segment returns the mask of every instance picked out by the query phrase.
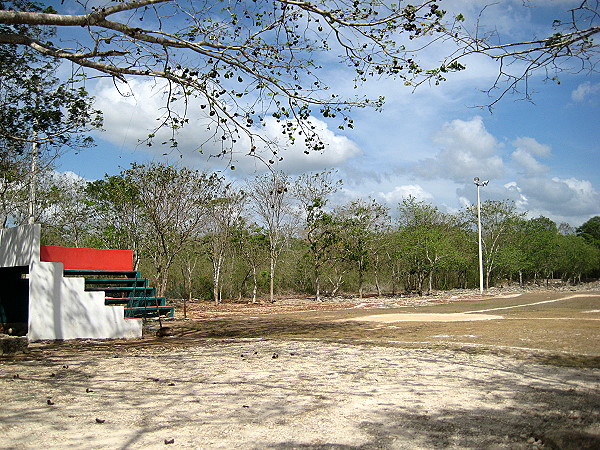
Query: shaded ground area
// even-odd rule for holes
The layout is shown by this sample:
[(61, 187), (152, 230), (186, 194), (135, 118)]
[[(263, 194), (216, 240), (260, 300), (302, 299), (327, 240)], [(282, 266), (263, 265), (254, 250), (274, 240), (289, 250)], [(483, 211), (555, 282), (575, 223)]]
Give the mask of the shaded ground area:
[[(373, 299), (366, 303), (343, 301), (330, 305), (291, 301), (254, 307), (236, 305), (193, 311), (196, 319), (165, 322), (176, 336), (167, 338), (148, 337), (135, 341), (32, 343), (31, 353), (0, 359), (0, 431), (2, 448), (152, 448), (165, 446), (195, 448), (396, 448), (400, 449), (431, 448), (600, 448), (600, 292), (541, 292), (506, 298)], [(490, 314), (503, 319), (462, 322), (404, 322), (396, 318), (408, 314)], [(372, 315), (389, 314), (393, 321), (372, 321)]]
[[(294, 302), (276, 304), (271, 306), (227, 305), (223, 311), (209, 305), (203, 305), (205, 309), (194, 313), (195, 320), (170, 322), (180, 340), (203, 338), (269, 338), (318, 339), (331, 341), (417, 347), (460, 349), (464, 351), (514, 355), (557, 364), (600, 368), (600, 291), (543, 291), (539, 292), (483, 298), (477, 295), (402, 299), (373, 299), (367, 302), (302, 303), (302, 308), (309, 309), (293, 313)], [(384, 314), (392, 317), (396, 315), (432, 314), (437, 315), (467, 313), (475, 317), (485, 315), (501, 316), (502, 320), (468, 321), (416, 321), (404, 322), (360, 321), (364, 317)]]

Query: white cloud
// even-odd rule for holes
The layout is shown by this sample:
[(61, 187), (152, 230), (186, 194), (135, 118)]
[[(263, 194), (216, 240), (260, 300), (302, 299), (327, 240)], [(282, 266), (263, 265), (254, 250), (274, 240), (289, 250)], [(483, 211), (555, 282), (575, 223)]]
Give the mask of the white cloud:
[(548, 172), (549, 168), (538, 161), (529, 153), (526, 150), (519, 149), (512, 153), (511, 157), (518, 166), (519, 171), (524, 172), (527, 174), (538, 174)]
[[(96, 101), (94, 105), (104, 112), (104, 132), (101, 137), (117, 145), (131, 147), (138, 145), (140, 139), (145, 138), (158, 124), (157, 119), (164, 107), (164, 89), (155, 82), (144, 82), (138, 79), (131, 79), (127, 85), (119, 83), (117, 89), (113, 83), (103, 80), (99, 82), (95, 94)], [(169, 137), (164, 134), (161, 138)]]
[(529, 202), (527, 196), (523, 194), (521, 189), (515, 181), (504, 184), (504, 187), (510, 195), (509, 196), (515, 203), (516, 207), (520, 210), (527, 210)]
[(600, 91), (600, 83), (592, 83), (588, 81), (582, 83), (571, 93), (571, 97), (574, 101), (578, 102), (582, 102), (594, 94)]
[(517, 149), (510, 155), (515, 165), (515, 172), (530, 176), (542, 174), (550, 171), (549, 167), (539, 162), (535, 157), (547, 157), (551, 155), (551, 150), (550, 146), (539, 143), (536, 139), (529, 137), (519, 137), (512, 141), (512, 145)]
[[(505, 99), (492, 116), (472, 117), (465, 107), (483, 103), (481, 89), (488, 88), (498, 74), (495, 62), (478, 55), (469, 60), (467, 71), (448, 75), (448, 81), (439, 86), (422, 85), (414, 94), (399, 81), (382, 78), (370, 81), (358, 91), (352, 89), (352, 73), (342, 72), (340, 64), (327, 61), (324, 79), (329, 80), (336, 91), (350, 96), (357, 93), (373, 99), (384, 92), (388, 101), (383, 114), (366, 109), (353, 112), (356, 128), (345, 137), (332, 124), (312, 118), (328, 146), (324, 152), (305, 155), (301, 146), (290, 145), (278, 153), (285, 158), (275, 165), (275, 169), (295, 173), (333, 167), (339, 168), (346, 187), (337, 194), (338, 200), (373, 197), (394, 207), (407, 194), (451, 209), (474, 203), (476, 191), (472, 181), (475, 176), (492, 181), (482, 192), (482, 200), (514, 200), (520, 209), (577, 223), (600, 213), (598, 192), (593, 188), (598, 178), (585, 172), (565, 172), (577, 164), (585, 146), (588, 170), (597, 152), (593, 145), (578, 144), (575, 138), (578, 131), (567, 119), (558, 126), (551, 122), (541, 124), (512, 109), (511, 99)], [(134, 148), (155, 124), (163, 102), (160, 87), (154, 83), (144, 83), (134, 82), (136, 97), (122, 98), (114, 89), (112, 83), (106, 83), (97, 98), (105, 111), (106, 132), (102, 137), (121, 147)], [(487, 0), (451, 0), (449, 11), (465, 13), (470, 21), (475, 20), (482, 7), (490, 5), (485, 11), (484, 24), (503, 33), (546, 35), (546, 22), (538, 14), (545, 10), (544, 0), (526, 0), (538, 8), (521, 8), (524, 0), (509, 0), (494, 4)], [(224, 169), (227, 161), (207, 158), (211, 148), (201, 155), (197, 150), (200, 143), (209, 138), (208, 122), (195, 103), (190, 105), (192, 123), (178, 137), (180, 146), (169, 155), (191, 166), (210, 169)], [(231, 175), (239, 177), (265, 170), (264, 165), (247, 156), (249, 141), (241, 136), (231, 164), (237, 167)], [(600, 90), (600, 83), (585, 82), (572, 92), (572, 100), (582, 102)], [(429, 66), (435, 66), (451, 46), (447, 41), (433, 52), (421, 54), (418, 58)], [(267, 128), (259, 129), (269, 139), (284, 138), (274, 118), (267, 118)], [(547, 115), (547, 107), (560, 112), (565, 102), (526, 110), (532, 118)], [(142, 148), (159, 159), (165, 150), (157, 147)], [(534, 139), (531, 135), (554, 145), (555, 151)], [(511, 150), (505, 150), (500, 140), (510, 144)], [(590, 106), (587, 102), (577, 105), (583, 109)], [(165, 132), (157, 141), (169, 137)], [(559, 89), (567, 89), (564, 81)], [(535, 94), (546, 98), (544, 92)], [(569, 157), (570, 164), (562, 164)]]
[[(221, 133), (215, 134), (212, 120), (198, 99), (190, 99), (187, 108), (188, 124), (178, 131), (176, 137), (178, 144), (176, 150), (163, 145), (145, 146), (140, 147), (146, 152), (158, 158), (166, 157), (172, 159), (179, 157), (187, 166), (208, 169), (222, 169), (230, 165), (235, 166), (238, 171), (234, 174), (252, 173), (266, 170), (266, 166), (256, 158), (247, 155), (251, 146), (249, 137), (244, 134), (237, 137), (231, 154), (221, 158), (209, 158), (221, 153), (223, 143), (231, 144), (231, 135), (225, 135), (225, 142), (221, 138)], [(126, 96), (118, 92), (113, 85), (106, 82), (100, 83), (96, 98), (96, 106), (104, 111), (105, 120), (104, 127), (106, 131), (101, 137), (119, 146), (134, 148), (160, 123), (157, 118), (164, 109), (164, 87), (153, 81), (132, 80), (127, 86), (119, 86)], [(346, 137), (333, 132), (325, 122), (311, 117), (307, 123), (313, 127), (326, 147), (323, 151), (305, 154), (304, 138), (298, 135), (294, 143), (290, 143), (282, 133), (282, 128), (275, 118), (267, 117), (265, 121), (265, 127), (253, 127), (250, 131), (270, 142), (277, 151), (277, 156), (273, 157), (272, 152), (261, 140), (257, 138), (255, 154), (261, 157), (264, 161), (273, 160), (275, 169), (285, 171), (291, 174), (314, 170), (318, 170), (341, 165), (344, 161), (359, 155), (361, 151), (357, 144)], [(156, 144), (166, 141), (172, 136), (169, 128), (164, 127), (157, 131), (154, 140)], [(176, 112), (183, 113), (184, 104), (174, 103)]]
[[(520, 211), (528, 212), (531, 217), (543, 215), (558, 221), (580, 223), (587, 217), (600, 214), (600, 194), (589, 180), (582, 180), (576, 177), (565, 178), (547, 175), (551, 172), (550, 167), (540, 162), (538, 158), (549, 158), (552, 152), (550, 146), (541, 143), (530, 137), (518, 137), (511, 141), (516, 150), (511, 153), (511, 164), (505, 166), (499, 154), (500, 147), (495, 137), (488, 132), (480, 118), (475, 118), (470, 121), (455, 120), (447, 123), (434, 139), (436, 143), (443, 145), (443, 149), (433, 158), (422, 161), (418, 168), (419, 173), (423, 176), (427, 173), (424, 168), (431, 168), (429, 173), (441, 178), (452, 179), (462, 186), (456, 189), (457, 203), (464, 205), (474, 201), (475, 192), (471, 183), (465, 172), (465, 168), (476, 169), (475, 162), (480, 160), (488, 162), (500, 159), (497, 167), (503, 167), (504, 171), (517, 177), (512, 181), (503, 181), (503, 172), (498, 172), (498, 176), (487, 175), (493, 172), (483, 165), (477, 175), (484, 178), (491, 178), (492, 182), (482, 191), (483, 199), (499, 200), (504, 199), (512, 200)], [(440, 202), (440, 194), (435, 192), (435, 201)], [(456, 175), (466, 175), (460, 182)]]
[(395, 206), (403, 201), (402, 200), (411, 196), (421, 201), (430, 201), (434, 198), (432, 194), (426, 191), (419, 185), (404, 185), (395, 187), (392, 191), (386, 192), (379, 192), (378, 197), (382, 199), (386, 203), (391, 206)]
[(538, 211), (545, 215), (578, 218), (584, 216), (596, 215), (600, 213), (600, 193), (594, 189), (590, 181), (573, 178), (564, 179), (557, 177), (550, 178), (538, 177), (525, 177), (517, 181), (520, 192), (527, 198), (527, 206), (530, 211)]
[(481, 116), (477, 116), (467, 121), (457, 119), (446, 123), (433, 139), (434, 143), (442, 148), (433, 158), (422, 159), (414, 168), (418, 174), (426, 178), (446, 178), (460, 183), (472, 180), (475, 175), (485, 179), (501, 177), (504, 171), (504, 164), (501, 157), (497, 154), (501, 146), (493, 135), (486, 130)]
[(467, 197), (463, 196), (459, 196), (458, 201), (459, 205), (460, 203), (461, 208), (465, 208), (471, 205), (472, 204)]
[[(344, 136), (337, 134), (328, 128), (328, 124), (312, 116), (308, 121), (325, 145), (325, 149), (321, 151), (311, 151), (306, 155), (303, 137), (296, 134), (296, 140), (291, 144), (282, 136), (280, 124), (273, 118), (269, 117), (265, 120), (266, 124), (264, 130), (256, 130), (263, 133), (268, 139), (276, 143), (279, 150), (278, 155), (284, 159), (276, 162), (274, 168), (293, 174), (324, 169), (332, 167), (338, 167), (348, 160), (362, 154), (361, 150), (356, 143)], [(264, 157), (268, 159), (270, 153), (268, 149), (263, 149)]]
[(512, 143), (515, 148), (522, 150), (534, 155), (539, 156), (546, 157), (551, 154), (551, 147), (547, 145), (537, 142), (534, 138), (528, 137), (518, 137)]
[(54, 176), (60, 179), (63, 179), (69, 182), (78, 183), (86, 182), (90, 181), (69, 170), (65, 171), (66, 172), (53, 171), (53, 176)]
[(493, 155), (495, 152), (497, 144), (495, 137), (488, 132), (485, 128), (482, 117), (476, 116), (468, 121), (458, 120), (454, 120), (443, 125), (442, 129), (434, 139), (434, 142), (446, 148), (463, 148), (473, 154), (477, 154), (482, 157)]
[(574, 210), (581, 208), (582, 210), (589, 209), (587, 210), (594, 209), (598, 210), (600, 206), (600, 193), (594, 189), (590, 181), (586, 180), (580, 180), (573, 178), (562, 179), (555, 177), (551, 180), (556, 183), (564, 183), (569, 188), (573, 195), (575, 201), (572, 206)]

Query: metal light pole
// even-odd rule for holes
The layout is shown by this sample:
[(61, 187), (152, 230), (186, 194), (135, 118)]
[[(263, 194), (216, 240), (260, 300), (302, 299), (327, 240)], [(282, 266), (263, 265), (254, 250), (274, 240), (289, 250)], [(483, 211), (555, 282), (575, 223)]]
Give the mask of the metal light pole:
[(482, 234), (481, 219), (480, 196), (480, 187), (486, 186), (489, 182), (489, 180), (484, 181), (480, 181), (479, 177), (474, 177), (474, 183), (477, 187), (477, 207), (478, 229), (478, 248), (479, 262), (480, 294), (483, 294), (484, 288), (483, 262), (482, 245)]
[[(33, 119), (33, 139), (31, 151), (31, 162), (29, 182), (29, 213), (28, 224), (34, 224), (35, 220), (37, 179), (38, 161), (39, 153), (38, 132), (37, 130), (39, 123), (36, 115)], [(36, 110), (39, 110), (40, 100), (40, 86), (38, 79), (35, 89), (35, 96)]]
[(35, 140), (37, 139), (37, 134), (38, 133), (34, 132), (34, 141), (32, 145), (31, 156), (31, 164), (29, 182), (29, 215), (28, 224), (35, 224), (35, 214), (36, 192), (36, 176), (37, 170), (38, 148), (38, 144)]

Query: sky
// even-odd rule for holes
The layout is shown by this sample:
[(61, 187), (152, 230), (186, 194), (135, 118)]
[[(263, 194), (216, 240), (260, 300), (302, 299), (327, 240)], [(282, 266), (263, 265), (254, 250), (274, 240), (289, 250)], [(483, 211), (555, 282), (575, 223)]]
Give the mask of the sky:
[[(327, 146), (323, 152), (305, 155), (300, 147), (293, 146), (282, 151), (284, 159), (273, 167), (293, 175), (308, 171), (335, 169), (344, 186), (335, 198), (337, 202), (370, 197), (389, 207), (393, 216), (399, 202), (409, 195), (438, 206), (441, 210), (452, 213), (476, 201), (475, 176), (490, 183), (480, 191), (482, 200), (512, 200), (529, 218), (544, 216), (576, 227), (600, 212), (599, 130), (600, 78), (598, 74), (560, 74), (560, 84), (544, 80), (544, 74), (538, 74), (529, 81), (533, 99), (529, 102), (519, 95), (507, 95), (490, 110), (481, 106), (491, 101), (483, 91), (493, 84), (498, 68), (489, 58), (477, 57), (468, 60), (467, 71), (449, 75), (447, 81), (438, 86), (422, 85), (414, 91), (397, 80), (386, 79), (372, 80), (361, 87), (361, 93), (373, 97), (385, 95), (386, 103), (382, 112), (364, 109), (353, 112), (355, 129), (340, 131), (335, 123), (311, 118)], [(207, 171), (222, 171), (226, 176), (241, 182), (266, 170), (262, 164), (240, 152), (234, 153), (232, 161), (212, 158), (197, 151), (198, 143), (205, 138), (199, 108), (190, 107), (190, 125), (179, 134), (179, 150), (169, 151), (159, 146), (148, 147), (139, 143), (155, 124), (162, 98), (156, 83), (146, 80), (131, 80), (127, 89), (134, 95), (123, 96), (116, 90), (112, 81), (104, 79), (87, 86), (104, 115), (104, 131), (94, 134), (97, 146), (77, 153), (67, 152), (58, 162), (57, 170), (92, 180), (119, 173), (134, 161), (165, 161)], [(547, 36), (553, 19), (582, 0), (500, 0), (487, 7), (481, 21), (516, 39), (534, 35)], [(324, 62), (324, 79), (342, 93), (352, 94), (352, 75), (331, 55)], [(446, 9), (464, 14), (469, 24), (488, 2), (477, 0), (453, 0), (445, 3)], [(273, 136), (279, 132), (273, 120), (268, 122), (264, 133)], [(439, 54), (422, 54), (424, 59), (435, 61)], [(237, 170), (228, 169), (232, 163)]]

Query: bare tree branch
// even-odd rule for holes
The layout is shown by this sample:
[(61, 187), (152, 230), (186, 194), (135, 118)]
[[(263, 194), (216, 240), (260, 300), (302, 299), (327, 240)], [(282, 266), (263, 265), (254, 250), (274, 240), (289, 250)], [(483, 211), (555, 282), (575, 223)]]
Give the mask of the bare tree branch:
[[(225, 155), (241, 134), (249, 137), (251, 155), (259, 137), (256, 127), (272, 115), (281, 124), (283, 134), (293, 139), (295, 131), (302, 130), (308, 150), (322, 150), (322, 144), (307, 122), (310, 115), (339, 119), (342, 128), (350, 124), (348, 113), (353, 108), (382, 106), (384, 98), (341, 97), (322, 79), (321, 60), (333, 48), (342, 62), (355, 72), (355, 89), (369, 78), (388, 76), (399, 78), (404, 84), (415, 87), (425, 82), (442, 83), (448, 73), (464, 70), (466, 58), (477, 53), (499, 62), (499, 74), (488, 93), (497, 93), (489, 107), (512, 91), (518, 91), (534, 72), (567, 70), (562, 61), (581, 61), (581, 70), (596, 70), (598, 54), (594, 39), (598, 32), (598, 0), (583, 0), (579, 6), (568, 11), (566, 22), (556, 21), (554, 36), (520, 42), (497, 42), (497, 33), (487, 33), (478, 26), (472, 34), (462, 27), (460, 14), (448, 19), (440, 0), (422, 0), (413, 5), (400, 2), (396, 5), (381, 1), (329, 0), (318, 2), (294, 0), (276, 0), (272, 2), (161, 0), (126, 0), (109, 3), (106, 7), (90, 8), (82, 1), (80, 14), (70, 14), (34, 11), (0, 10), (0, 44), (29, 48), (41, 54), (70, 61), (75, 65), (124, 81), (136, 77), (162, 79), (169, 84), (165, 113), (160, 122), (176, 131), (186, 122), (186, 117), (176, 113), (171, 104), (173, 98), (201, 97), (207, 108), (208, 117), (214, 121), (213, 146), (218, 141)], [(423, 67), (416, 57), (433, 45), (450, 40), (456, 49), (432, 67)], [(55, 29), (57, 38), (43, 39), (28, 30)], [(145, 141), (152, 143), (153, 131)]]

